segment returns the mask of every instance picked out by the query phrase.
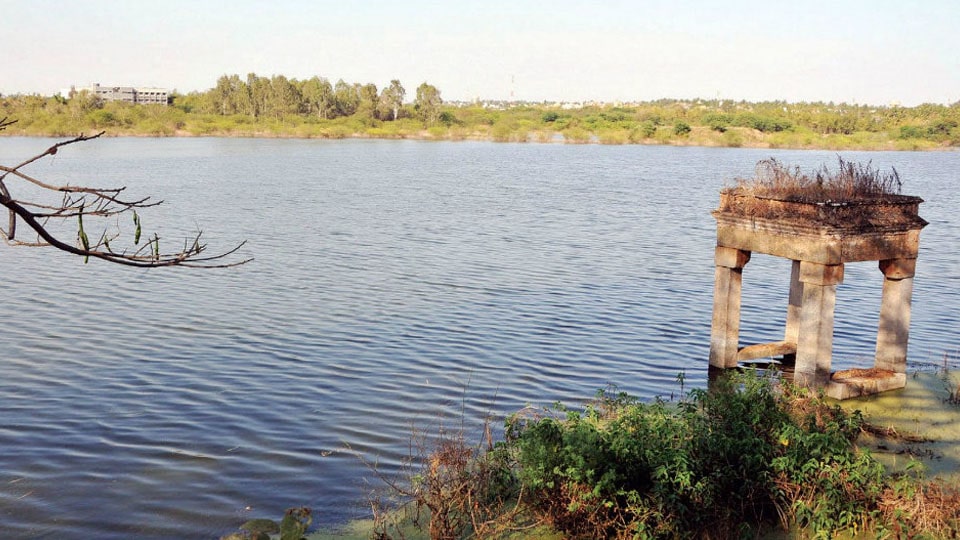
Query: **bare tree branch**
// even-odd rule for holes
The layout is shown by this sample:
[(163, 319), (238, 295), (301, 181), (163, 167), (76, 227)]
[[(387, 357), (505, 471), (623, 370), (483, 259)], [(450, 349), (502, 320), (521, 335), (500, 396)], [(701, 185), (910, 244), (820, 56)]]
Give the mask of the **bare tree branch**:
[[(139, 267), (160, 267), (175, 266), (205, 268), (221, 268), (241, 265), (251, 260), (228, 261), (247, 241), (242, 242), (231, 249), (214, 255), (207, 255), (207, 243), (202, 242), (202, 231), (198, 231), (194, 237), (185, 239), (181, 250), (166, 253), (160, 250), (160, 236), (155, 233), (146, 236), (146, 242), (141, 244), (141, 219), (137, 210), (158, 206), (163, 201), (151, 201), (150, 197), (128, 200), (120, 198), (126, 187), (104, 188), (50, 184), (25, 173), (20, 169), (45, 157), (56, 155), (60, 148), (76, 143), (89, 141), (100, 137), (104, 132), (89, 136), (82, 135), (55, 144), (44, 151), (12, 167), (0, 165), (0, 205), (8, 209), (9, 218), (6, 230), (0, 229), (9, 244), (24, 246), (51, 246), (62, 251), (84, 257), (85, 261), (91, 257), (123, 265)], [(94, 243), (84, 227), (84, 219), (94, 220), (123, 214), (131, 214), (134, 226), (133, 248), (116, 250), (112, 244), (120, 238), (119, 225), (115, 234), (105, 228)], [(52, 193), (63, 193), (62, 201), (58, 204), (32, 200), (21, 200), (13, 196), (9, 182), (14, 178)], [(48, 226), (50, 219), (62, 220), (77, 219), (77, 235), (75, 243), (56, 236)], [(16, 239), (18, 218), (36, 233), (38, 238), (37, 242), (26, 242)], [(1, 118), (0, 130), (16, 122)]]

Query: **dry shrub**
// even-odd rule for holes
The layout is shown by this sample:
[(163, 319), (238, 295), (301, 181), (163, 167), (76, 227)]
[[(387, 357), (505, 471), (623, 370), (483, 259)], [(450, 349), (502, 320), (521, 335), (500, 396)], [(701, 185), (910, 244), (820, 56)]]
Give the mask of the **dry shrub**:
[(778, 394), (777, 403), (792, 420), (795, 424), (803, 426), (808, 430), (823, 432), (827, 430), (834, 430), (841, 434), (852, 443), (856, 440), (861, 430), (870, 425), (864, 419), (860, 411), (848, 412), (836, 405), (828, 405), (821, 394), (790, 384), (782, 384), (777, 386)]
[(852, 163), (839, 158), (839, 170), (833, 171), (824, 166), (810, 175), (805, 174), (797, 167), (788, 167), (773, 158), (758, 162), (756, 176), (750, 179), (737, 179), (737, 185), (722, 190), (719, 213), (758, 219), (766, 219), (803, 226), (818, 225), (859, 234), (872, 231), (896, 231), (918, 229), (928, 224), (917, 214), (921, 198), (900, 194), (901, 182), (897, 172), (884, 173), (872, 168), (870, 163)]
[(391, 502), (385, 505), (379, 498), (371, 501), (374, 512), (374, 536), (380, 540), (405, 538), (403, 521), (408, 521), (419, 531), (426, 529), (431, 539), (446, 540), (465, 538), (489, 538), (536, 525), (521, 515), (523, 493), (516, 481), (505, 449), (494, 445), (488, 423), (483, 442), (472, 446), (464, 439), (463, 428), (452, 434), (441, 427), (431, 441), (421, 432), (416, 432), (411, 440), (411, 451), (400, 478), (390, 478), (377, 473), (391, 491)]
[(888, 487), (883, 493), (878, 505), (881, 513), (881, 520), (896, 538), (913, 538), (919, 536), (938, 538), (960, 538), (960, 492), (956, 487), (948, 486), (940, 481), (916, 483), (910, 479), (901, 484)]
[(834, 171), (825, 165), (810, 175), (803, 173), (798, 166), (790, 167), (773, 158), (762, 160), (757, 164), (754, 178), (737, 179), (737, 185), (734, 189), (745, 194), (774, 199), (806, 202), (855, 201), (883, 199), (893, 195), (899, 195), (903, 184), (896, 170), (886, 173), (872, 167), (872, 162), (862, 163), (849, 162), (838, 156), (838, 169)]

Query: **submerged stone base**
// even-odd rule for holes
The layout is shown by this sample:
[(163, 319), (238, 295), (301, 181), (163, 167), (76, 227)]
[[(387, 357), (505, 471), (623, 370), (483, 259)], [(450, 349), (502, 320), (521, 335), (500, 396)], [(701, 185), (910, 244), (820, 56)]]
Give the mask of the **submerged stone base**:
[(830, 380), (824, 388), (825, 395), (834, 399), (841, 400), (875, 394), (891, 390), (900, 389), (906, 387), (906, 374), (878, 368), (870, 369), (852, 369), (833, 373)]

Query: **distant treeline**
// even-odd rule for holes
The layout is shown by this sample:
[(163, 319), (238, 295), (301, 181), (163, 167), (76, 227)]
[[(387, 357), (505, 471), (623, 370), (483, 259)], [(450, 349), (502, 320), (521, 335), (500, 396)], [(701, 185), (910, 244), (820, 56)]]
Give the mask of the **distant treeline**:
[(924, 149), (960, 146), (960, 102), (951, 105), (925, 104), (913, 107), (823, 103), (751, 102), (726, 100), (662, 100), (625, 104), (501, 103), (497, 102), (444, 103), (439, 89), (424, 81), (411, 97), (398, 79), (381, 89), (371, 83), (330, 82), (327, 78), (289, 79), (281, 75), (269, 77), (224, 75), (207, 92), (173, 93), (169, 106), (107, 102), (85, 91), (68, 96), (11, 95), (0, 97), (0, 116), (18, 120), (6, 134), (66, 136), (102, 129), (110, 134), (164, 136), (179, 135), (416, 138), (627, 144), (665, 144), (850, 149)]

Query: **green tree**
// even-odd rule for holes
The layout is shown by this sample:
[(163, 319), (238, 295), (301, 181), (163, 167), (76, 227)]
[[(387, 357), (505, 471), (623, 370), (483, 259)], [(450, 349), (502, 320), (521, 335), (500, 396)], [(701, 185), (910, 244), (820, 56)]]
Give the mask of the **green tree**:
[(722, 133), (726, 131), (731, 123), (730, 115), (714, 113), (706, 114), (702, 119), (702, 122), (713, 130)]
[(68, 103), (68, 108), (71, 114), (75, 118), (81, 118), (91, 111), (101, 109), (104, 104), (102, 98), (87, 90), (72, 93)]
[(272, 115), (278, 119), (282, 119), (284, 116), (298, 113), (300, 108), (301, 98), (298, 90), (295, 84), (282, 75), (276, 75), (270, 79), (270, 86), (268, 102), (268, 107)]
[(425, 82), (417, 87), (414, 106), (417, 111), (420, 118), (426, 125), (430, 125), (434, 124), (438, 121), (440, 113), (440, 108), (443, 102), (439, 90), (435, 87)]
[(301, 83), (300, 91), (306, 107), (307, 114), (316, 114), (319, 118), (326, 119), (330, 118), (336, 113), (333, 87), (327, 79), (315, 76)]
[(216, 86), (206, 93), (211, 105), (211, 112), (222, 115), (233, 114), (234, 110), (231, 101), (231, 91), (228, 75), (222, 75), (217, 81)]
[(354, 114), (359, 106), (360, 99), (355, 87), (341, 79), (337, 81), (334, 90), (334, 97), (335, 107), (339, 116), (350, 116)]
[(405, 90), (399, 80), (393, 79), (388, 87), (384, 88), (381, 94), (381, 100), (384, 104), (392, 113), (392, 120), (397, 120), (399, 113), (404, 101), (405, 95)]
[(205, 99), (205, 95), (195, 91), (187, 94), (172, 93), (171, 98), (173, 107), (185, 113), (192, 113), (199, 110), (202, 110)]
[(241, 79), (239, 75), (235, 74), (229, 78), (232, 95), (232, 102), (237, 114), (253, 115), (253, 105), (251, 97), (251, 92), (249, 86)]
[(209, 101), (210, 111), (216, 114), (225, 115), (244, 113), (249, 113), (250, 105), (250, 98), (247, 86), (237, 74), (228, 76), (224, 75), (219, 78), (215, 87), (205, 94)]
[(356, 84), (359, 101), (357, 113), (370, 118), (377, 118), (378, 114), (379, 95), (376, 85), (372, 83), (362, 85)]
[(260, 77), (253, 73), (247, 74), (247, 85), (249, 89), (251, 104), (250, 108), (251, 116), (258, 118), (267, 112), (270, 89), (270, 80), (264, 77)]

